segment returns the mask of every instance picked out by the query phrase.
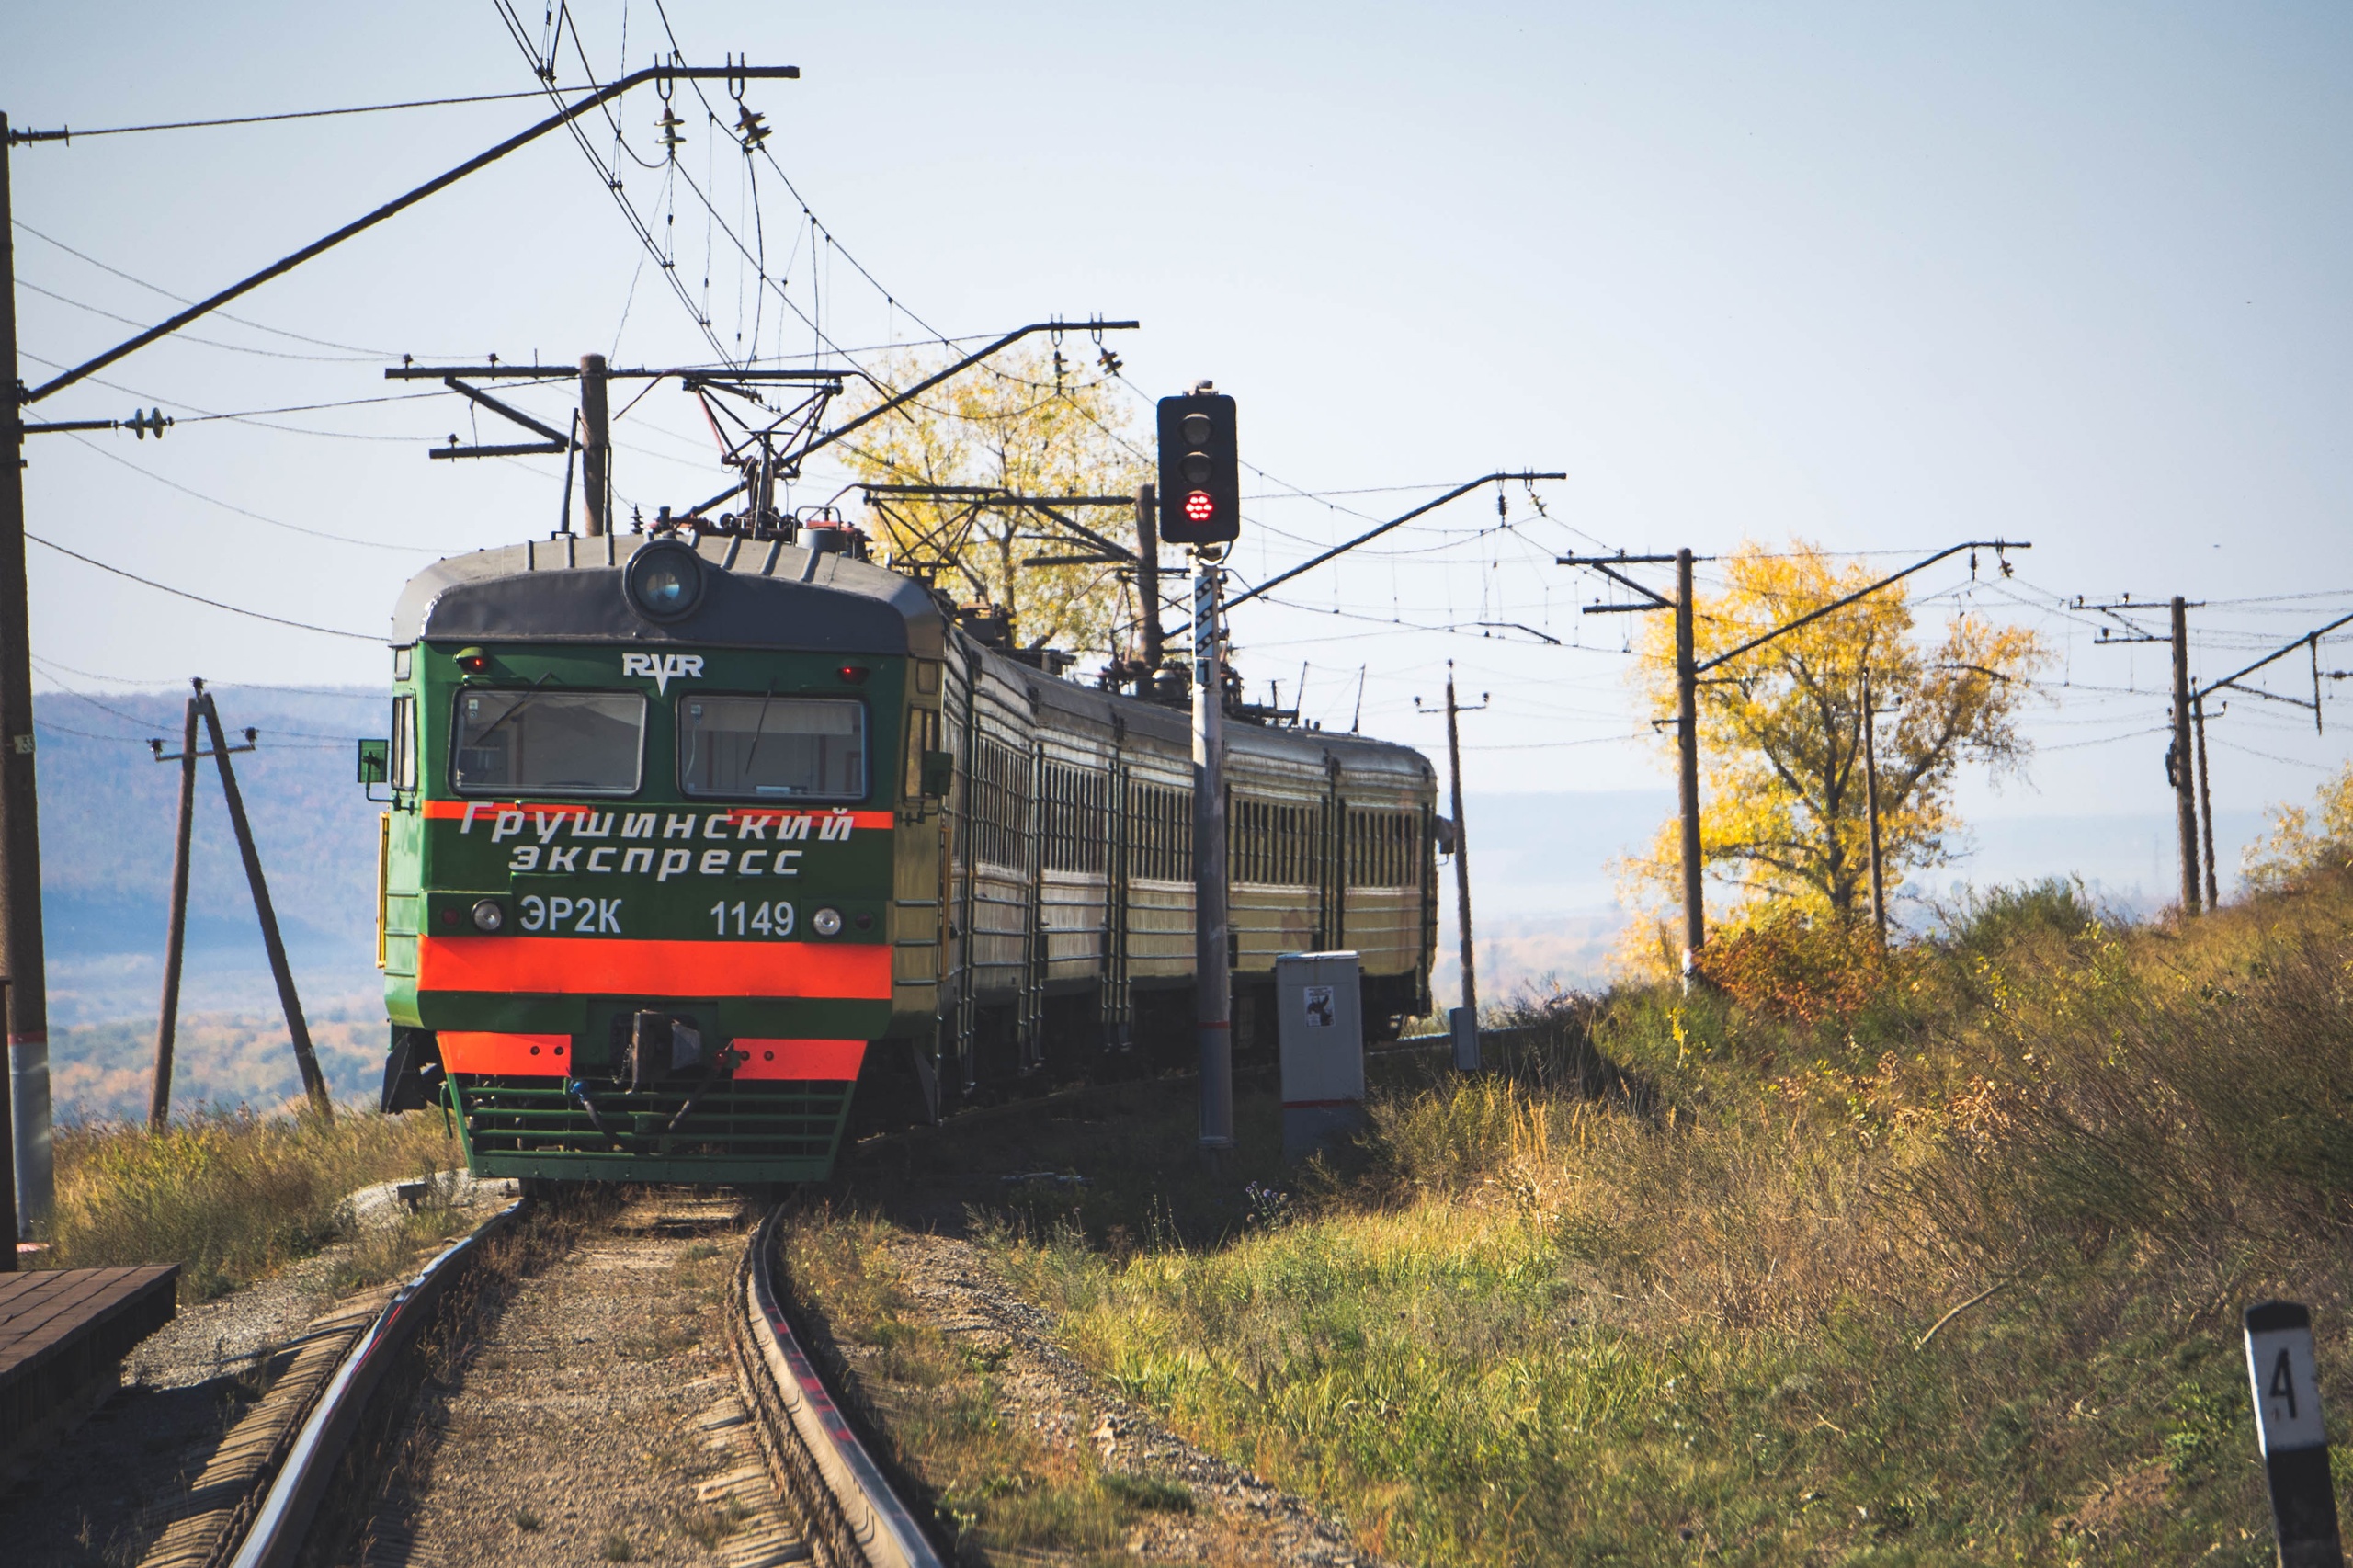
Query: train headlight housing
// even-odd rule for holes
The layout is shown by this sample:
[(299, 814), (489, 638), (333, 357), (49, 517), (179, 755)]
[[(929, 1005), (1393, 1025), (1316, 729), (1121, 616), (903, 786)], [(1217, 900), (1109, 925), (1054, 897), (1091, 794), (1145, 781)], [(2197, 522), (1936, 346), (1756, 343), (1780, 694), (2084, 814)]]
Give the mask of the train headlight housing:
[(503, 928), (505, 922), (504, 910), (497, 901), (486, 898), (477, 901), (472, 907), (471, 915), (472, 924), (477, 930), (484, 934), (495, 934)]
[(823, 907), (814, 912), (812, 917), (812, 926), (818, 935), (829, 937), (839, 934), (843, 927), (843, 917), (839, 911), (830, 907)]
[(663, 621), (677, 620), (696, 608), (703, 590), (703, 563), (693, 549), (677, 541), (661, 540), (643, 546), (631, 559), (624, 574), (626, 592), (632, 608), (648, 618)]

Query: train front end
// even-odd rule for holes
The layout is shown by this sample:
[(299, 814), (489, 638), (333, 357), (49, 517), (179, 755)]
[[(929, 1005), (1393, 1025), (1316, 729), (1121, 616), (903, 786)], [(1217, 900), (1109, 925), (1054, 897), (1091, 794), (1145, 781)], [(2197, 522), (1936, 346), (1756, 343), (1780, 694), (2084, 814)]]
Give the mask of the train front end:
[(871, 1043), (928, 1017), (934, 996), (894, 965), (894, 948), (929, 922), (895, 895), (922, 823), (923, 673), (937, 709), (937, 611), (915, 585), (847, 557), (768, 541), (653, 537), (558, 540), (444, 561), (412, 583), (397, 616), (392, 735), (385, 755), (381, 940), (392, 1034), (383, 1093), (387, 1109), (439, 1104), (454, 1120), (471, 1169), (482, 1176), (747, 1184), (821, 1179), (831, 1168)]

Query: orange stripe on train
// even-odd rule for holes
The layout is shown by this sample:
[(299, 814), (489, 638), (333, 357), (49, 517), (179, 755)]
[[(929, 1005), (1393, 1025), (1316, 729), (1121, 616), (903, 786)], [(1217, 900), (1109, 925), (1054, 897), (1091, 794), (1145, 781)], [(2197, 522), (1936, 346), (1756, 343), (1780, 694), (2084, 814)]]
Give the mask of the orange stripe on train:
[(437, 1034), (443, 1069), (452, 1073), (506, 1075), (569, 1074), (571, 1036), (564, 1034), (535, 1034), (443, 1029)]
[(785, 808), (744, 805), (715, 810), (706, 807), (681, 808), (676, 803), (642, 807), (624, 801), (607, 805), (587, 805), (577, 801), (533, 802), (523, 801), (471, 801), (425, 800), (418, 808), (427, 820), (463, 820), (472, 808), (475, 823), (488, 828), (501, 810), (574, 815), (650, 811), (665, 815), (692, 815), (699, 820), (717, 814), (732, 824), (748, 816), (774, 821), (779, 815), (807, 816), (821, 821), (828, 817), (847, 816), (856, 829), (887, 829), (895, 825), (894, 814), (888, 811), (837, 812), (825, 807)]
[(733, 1071), (735, 1080), (853, 1081), (858, 1077), (867, 1046), (863, 1040), (775, 1039), (738, 1037), (731, 1044), (746, 1058)]
[[(444, 1070), (469, 1074), (505, 1076), (569, 1074), (570, 1035), (446, 1030), (437, 1032)], [(854, 1081), (858, 1075), (868, 1043), (858, 1040), (739, 1037), (729, 1043), (743, 1056), (731, 1075), (737, 1080), (808, 1081)]]
[(892, 995), (892, 950), (888, 945), (528, 937), (426, 937), (419, 938), (417, 982), (419, 991), (610, 994), (623, 993), (688, 996), (740, 996), (888, 1001)]

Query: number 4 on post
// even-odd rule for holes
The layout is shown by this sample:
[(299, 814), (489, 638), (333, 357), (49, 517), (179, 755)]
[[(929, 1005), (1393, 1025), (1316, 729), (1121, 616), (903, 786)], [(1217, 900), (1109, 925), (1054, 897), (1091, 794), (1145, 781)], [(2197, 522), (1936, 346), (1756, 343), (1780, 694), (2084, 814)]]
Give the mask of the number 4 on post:
[(2247, 1308), (2245, 1314), (2245, 1341), (2260, 1449), (2265, 1461), (2279, 1564), (2284, 1568), (2345, 1568), (2330, 1472), (2329, 1451), (2321, 1413), (2313, 1341), (2308, 1309), (2298, 1303), (2268, 1301)]

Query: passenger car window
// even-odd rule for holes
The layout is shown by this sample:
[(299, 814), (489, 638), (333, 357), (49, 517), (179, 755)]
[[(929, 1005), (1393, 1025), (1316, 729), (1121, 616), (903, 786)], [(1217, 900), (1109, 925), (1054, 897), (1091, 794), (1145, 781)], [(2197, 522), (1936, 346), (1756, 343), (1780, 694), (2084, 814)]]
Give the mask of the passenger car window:
[(769, 695), (695, 696), (681, 699), (678, 705), (680, 781), (689, 796), (764, 799), (792, 798), (858, 800), (867, 793), (865, 706), (858, 699), (799, 698)]
[(625, 795), (636, 792), (641, 779), (646, 703), (642, 693), (465, 687), (457, 693), (451, 758), (451, 786), (460, 794), (536, 792), (557, 794)]

